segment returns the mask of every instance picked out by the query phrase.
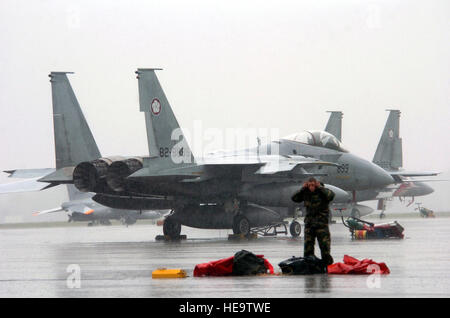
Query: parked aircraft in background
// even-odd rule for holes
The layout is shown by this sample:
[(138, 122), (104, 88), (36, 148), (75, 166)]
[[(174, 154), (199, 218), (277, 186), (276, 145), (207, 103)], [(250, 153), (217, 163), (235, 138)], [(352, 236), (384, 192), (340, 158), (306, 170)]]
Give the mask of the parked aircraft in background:
[[(400, 110), (387, 110), (390, 112), (374, 156), (373, 162), (387, 171), (394, 178), (395, 183), (382, 188), (373, 188), (353, 192), (353, 202), (358, 202), (372, 200), (378, 200), (377, 210), (381, 210), (380, 217), (384, 217), (384, 213), (386, 208), (386, 200), (390, 200), (394, 197), (399, 197), (401, 201), (410, 196), (413, 199), (407, 204), (410, 205), (414, 201), (414, 197), (427, 195), (435, 191), (422, 181), (439, 181), (437, 180), (415, 180), (410, 177), (435, 176), (439, 173), (433, 172), (413, 172), (401, 169), (403, 164), (402, 145), (402, 140), (399, 136), (399, 126)], [(330, 117), (325, 130), (336, 135), (340, 141), (342, 137), (342, 121), (343, 113), (340, 111), (331, 111)], [(360, 216), (360, 210), (356, 207), (351, 208), (353, 216)]]
[(68, 214), (69, 222), (88, 222), (89, 226), (97, 224), (104, 225), (110, 225), (112, 220), (117, 220), (126, 226), (135, 224), (137, 220), (150, 219), (157, 219), (162, 218), (164, 214), (163, 211), (140, 211), (115, 209), (104, 206), (92, 200), (93, 193), (83, 193), (77, 190), (74, 186), (69, 184), (67, 185), (70, 201), (62, 203), (61, 206), (56, 208), (33, 213), (35, 216), (64, 211)]

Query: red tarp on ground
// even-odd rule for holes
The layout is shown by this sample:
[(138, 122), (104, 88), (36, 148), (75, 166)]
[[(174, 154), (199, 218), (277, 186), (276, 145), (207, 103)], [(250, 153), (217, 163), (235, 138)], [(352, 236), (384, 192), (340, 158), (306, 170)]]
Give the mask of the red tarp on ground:
[[(234, 256), (231, 257), (206, 263), (199, 264), (195, 266), (194, 273), (194, 277), (211, 276), (224, 276), (231, 275), (233, 267)], [(274, 274), (274, 270), (272, 266), (267, 259), (264, 259), (264, 255), (255, 255), (258, 257), (263, 259), (266, 267), (270, 274)]]
[(385, 263), (379, 263), (375, 262), (370, 259), (359, 260), (348, 255), (344, 255), (343, 263), (335, 263), (328, 266), (327, 269), (328, 274), (365, 274), (367, 275), (376, 273), (377, 274), (388, 274), (390, 273), (389, 269)]

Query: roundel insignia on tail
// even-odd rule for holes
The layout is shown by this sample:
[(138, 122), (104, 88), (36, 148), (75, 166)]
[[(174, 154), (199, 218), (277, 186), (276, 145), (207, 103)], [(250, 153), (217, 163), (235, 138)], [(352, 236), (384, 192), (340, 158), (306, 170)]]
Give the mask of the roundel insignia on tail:
[(161, 105), (160, 101), (156, 98), (154, 98), (151, 103), (151, 110), (154, 115), (158, 115), (160, 113), (161, 109)]
[(394, 133), (392, 129), (391, 130), (390, 129), (388, 133), (390, 138), (393, 138), (394, 137)]

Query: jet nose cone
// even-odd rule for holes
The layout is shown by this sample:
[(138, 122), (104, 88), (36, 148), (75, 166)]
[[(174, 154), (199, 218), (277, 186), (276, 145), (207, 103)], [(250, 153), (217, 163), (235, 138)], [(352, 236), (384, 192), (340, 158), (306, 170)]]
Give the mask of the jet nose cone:
[(387, 185), (395, 183), (395, 182), (392, 176), (386, 171), (380, 167), (374, 164), (372, 170), (373, 174), (371, 180), (371, 186), (375, 188), (379, 188), (387, 186)]
[(430, 194), (434, 192), (434, 189), (430, 187), (429, 186), (428, 193), (426, 194)]
[(434, 189), (428, 185), (424, 183), (420, 183), (421, 191), (424, 194), (422, 195), (427, 195), (433, 193), (434, 191)]

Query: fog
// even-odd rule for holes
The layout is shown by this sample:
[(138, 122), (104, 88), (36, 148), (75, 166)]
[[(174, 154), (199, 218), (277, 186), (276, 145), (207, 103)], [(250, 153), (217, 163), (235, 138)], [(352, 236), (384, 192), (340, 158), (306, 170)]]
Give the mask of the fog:
[[(343, 142), (349, 150), (366, 159), (372, 159), (388, 114), (385, 109), (402, 110), (400, 132), (403, 142), (404, 169), (445, 172), (439, 179), (450, 179), (449, 98), (450, 52), (450, 3), (446, 1), (344, 0), (292, 1), (18, 1), (4, 0), (0, 2), (0, 136), (0, 169), (55, 167), (50, 83), (47, 75), (52, 71), (73, 71), (69, 78), (99, 147), (103, 155), (142, 155), (148, 153), (143, 113), (139, 113), (137, 83), (134, 72), (139, 67), (161, 67), (158, 76), (182, 128), (193, 131), (195, 122), (201, 121), (204, 128), (224, 130), (232, 128), (278, 129), (281, 136), (308, 129), (323, 129), (328, 119), (327, 110), (343, 110)], [(67, 197), (63, 187), (42, 192), (0, 196), (0, 222), (28, 221), (35, 210), (57, 207)], [(449, 182), (432, 183), (435, 193), (417, 200), (436, 210), (449, 210)], [(0, 182), (12, 182), (2, 173)], [(65, 219), (65, 215), (42, 217)]]

